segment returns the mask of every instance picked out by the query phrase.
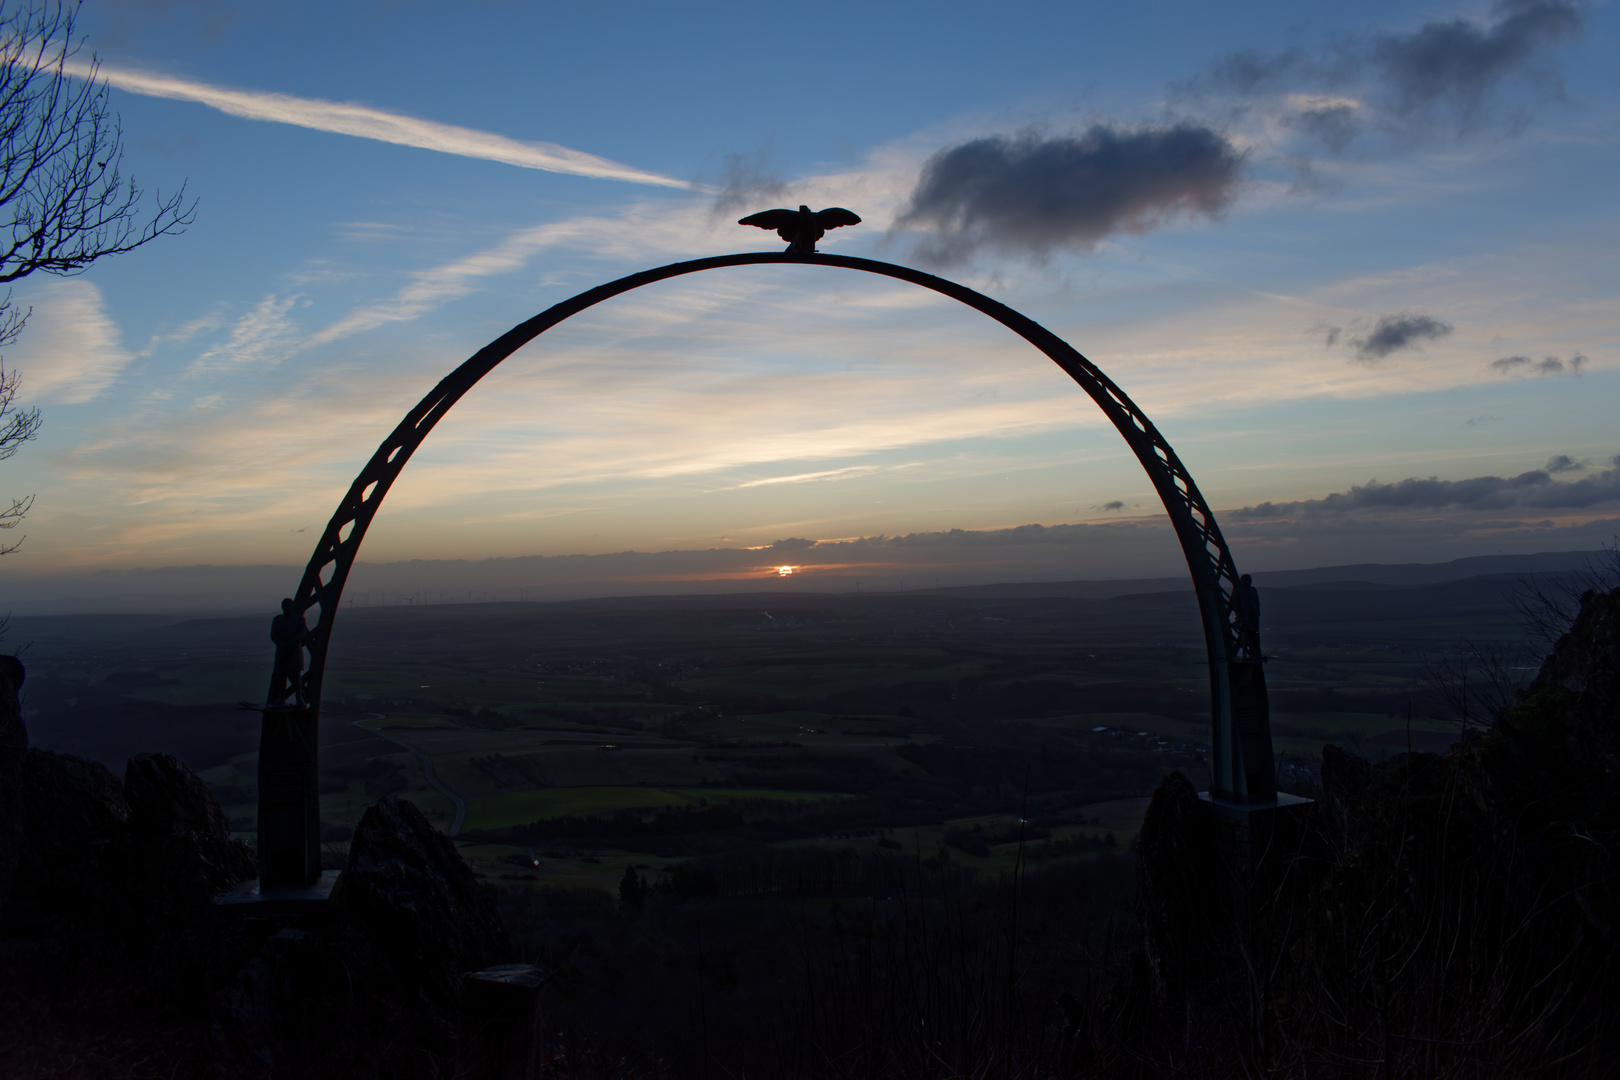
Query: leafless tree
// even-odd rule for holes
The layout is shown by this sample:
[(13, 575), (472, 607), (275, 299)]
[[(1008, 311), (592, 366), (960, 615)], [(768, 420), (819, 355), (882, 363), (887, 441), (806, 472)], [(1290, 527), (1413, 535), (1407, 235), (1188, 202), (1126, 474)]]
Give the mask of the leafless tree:
[(1465, 728), (1486, 727), (1511, 710), (1540, 667), (1542, 654), (1568, 632), (1580, 610), (1582, 596), (1590, 590), (1605, 592), (1620, 586), (1620, 538), (1616, 538), (1586, 561), (1581, 570), (1544, 577), (1525, 577), (1515, 582), (1509, 597), (1525, 637), (1520, 640), (1469, 640), (1424, 661), (1420, 677), (1431, 718), (1455, 720)]
[(1515, 584), (1511, 601), (1520, 623), (1530, 633), (1550, 646), (1556, 643), (1570, 628), (1580, 610), (1582, 596), (1589, 591), (1606, 592), (1620, 586), (1620, 537), (1615, 537), (1599, 552), (1589, 559), (1581, 570), (1552, 578), (1525, 577)]
[[(7, 371), (0, 365), (0, 461), (9, 458), (27, 441), (33, 438), (39, 427), (41, 420), (38, 408), (19, 408), (15, 402), (19, 379), (15, 371)], [(11, 530), (19, 524), (31, 506), (33, 499), (31, 495), (21, 499), (13, 499), (10, 508), (0, 509), (0, 530)], [(0, 544), (0, 555), (14, 551), (20, 544), (21, 540), (10, 544)]]
[(1464, 731), (1486, 728), (1509, 712), (1536, 671), (1537, 653), (1527, 643), (1512, 641), (1464, 641), (1457, 647), (1426, 659), (1419, 675), (1431, 718), (1456, 721)]
[[(166, 199), (158, 192), (155, 209), (146, 210), (143, 190), (121, 174), (122, 131), (94, 56), (82, 61), (75, 29), (79, 0), (0, 0), (0, 285), (7, 285), (37, 272), (67, 276), (78, 274), (102, 257), (129, 252), (163, 235), (181, 232), (194, 216), (194, 204), (185, 201), (184, 185)], [(0, 371), (0, 460), (9, 457), (37, 432), (41, 420), (37, 409), (17, 407), (18, 373)], [(0, 348), (15, 342), (31, 312), (14, 306), (9, 289), (0, 300)], [(33, 504), (32, 494), (0, 511), (0, 529), (14, 529)], [(0, 547), (0, 555), (15, 550), (20, 542)]]

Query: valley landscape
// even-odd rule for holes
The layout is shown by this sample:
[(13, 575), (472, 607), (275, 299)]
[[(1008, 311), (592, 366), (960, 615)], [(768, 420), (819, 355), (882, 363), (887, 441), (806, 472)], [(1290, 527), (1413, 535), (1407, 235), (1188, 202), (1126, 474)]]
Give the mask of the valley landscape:
[[(1129, 846), (1146, 799), (1165, 772), (1177, 769), (1207, 787), (1208, 691), (1192, 590), (1135, 593), (1133, 583), (1076, 582), (864, 595), (793, 592), (538, 603), (419, 605), (350, 609), (340, 617), (321, 718), (322, 822), (334, 861), (365, 806), (383, 794), (404, 793), (455, 839), (475, 868), (500, 878), (613, 889), (631, 863), (654, 876), (675, 860), (751, 845), (846, 841), (904, 830), (907, 840), (984, 870), (1012, 865), (1025, 804), (1034, 855)], [(1521, 679), (1534, 673), (1512, 602), (1524, 579), (1506, 573), (1409, 584), (1347, 579), (1360, 567), (1296, 573), (1317, 581), (1265, 590), (1273, 737), (1281, 763), (1310, 771), (1328, 742), (1378, 758), (1409, 749), (1443, 751), (1461, 737), (1463, 715), (1431, 685), (1445, 658), (1479, 645), (1516, 651)], [(17, 617), (11, 631), (32, 663), (25, 715), (35, 744), (120, 766), (131, 753), (162, 749), (191, 763), (210, 784), (240, 837), (253, 841), (258, 713), (238, 710), (268, 674), (265, 618)], [(1575, 567), (1594, 555), (1538, 556), (1543, 565)], [(1539, 582), (1554, 588), (1572, 571), (1555, 571)], [(1483, 723), (1489, 686), (1475, 688)], [(1425, 575), (1469, 574), (1464, 564)]]
[[(65, 817), (25, 818), (30, 845), (57, 844), (51, 864), (25, 846), (6, 927), (13, 996), (0, 995), (0, 1033), (25, 1076), (72, 1058), (83, 1076), (359, 1075), (381, 1063), (385, 1075), (663, 1078), (719, 1071), (787, 1076), (971, 1075), (1000, 1060), (1011, 1075), (1154, 1076), (1189, 1045), (1206, 1054), (1191, 1076), (1235, 1077), (1252, 1057), (1292, 1076), (1313, 1059), (1331, 1075), (1360, 1076), (1362, 1055), (1517, 1075), (1549, 1025), (1578, 1033), (1579, 1053), (1545, 1075), (1589, 1076), (1616, 1033), (1600, 1008), (1605, 953), (1572, 897), (1546, 898), (1547, 881), (1603, 890), (1603, 869), (1557, 822), (1602, 828), (1608, 804), (1583, 797), (1612, 755), (1615, 603), (1613, 551), (1536, 558), (1566, 568), (1530, 575), (1495, 564), (1324, 568), (1263, 590), (1279, 786), (1313, 800), (1265, 833), (1281, 850), (1260, 857), (1216, 830), (1195, 789), (1207, 782), (1207, 695), (1191, 595), (1079, 581), (871, 595), (786, 593), (361, 608), (342, 617), (319, 728), (322, 865), (343, 870), (328, 906), (252, 915), (213, 900), (255, 840), (257, 711), (235, 705), (265, 670), (263, 618), (55, 617), (12, 620), (31, 666), (20, 704), (30, 739), (22, 792)], [(1338, 1000), (1345, 980), (1386, 979), (1406, 1011), (1392, 1043), (1375, 993)], [(1278, 999), (1245, 1000), (1241, 958), (1256, 952), (1278, 966)], [(130, 827), (84, 819), (121, 770)], [(1575, 604), (1581, 617), (1542, 666), (1537, 631)], [(180, 813), (203, 829), (154, 840), (154, 816)], [(471, 988), (515, 973), (528, 980), (492, 997)], [(1496, 1045), (1488, 1030), (1518, 1024), (1519, 1042)], [(1492, 988), (1485, 999), (1451, 994), (1470, 981)], [(47, 1001), (51, 1023), (18, 1026)], [(1548, 701), (1571, 718), (1542, 727)]]
[(1613, 102), (1620, 7), (1584, 0), (1337, 4), (856, 3), (506, 4), (0, 0), (0, 1040), (0, 1080), (1598, 1080), (1620, 1075), (1620, 391)]

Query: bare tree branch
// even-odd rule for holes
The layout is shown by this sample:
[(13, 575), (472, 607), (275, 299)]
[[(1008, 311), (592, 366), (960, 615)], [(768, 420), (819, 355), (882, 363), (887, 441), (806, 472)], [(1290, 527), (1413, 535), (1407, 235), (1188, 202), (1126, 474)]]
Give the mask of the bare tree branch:
[[(69, 61), (80, 52), (74, 29), (81, 0), (0, 0), (0, 286), (39, 272), (63, 276), (79, 274), (99, 258), (129, 252), (161, 236), (180, 233), (194, 219), (195, 203), (186, 201), (184, 185), (167, 198), (157, 193), (155, 210), (144, 211), (145, 195), (133, 180), (122, 176), (122, 128), (110, 105), (108, 84), (97, 78), (98, 62), (92, 55), (85, 78), (69, 73)], [(0, 367), (0, 461), (10, 457), (40, 429), (38, 409), (16, 407), (17, 375)], [(0, 348), (17, 340), (31, 312), (15, 309), (9, 289), (0, 300)], [(14, 529), (33, 506), (31, 494), (0, 511), (0, 529)], [(0, 556), (16, 550), (22, 542), (0, 546)]]
[(1530, 577), (1516, 582), (1511, 597), (1511, 603), (1521, 625), (1530, 633), (1550, 646), (1555, 644), (1569, 630), (1580, 610), (1582, 596), (1589, 591), (1607, 592), (1620, 585), (1620, 537), (1615, 537), (1579, 571), (1549, 579)]
[(1429, 703), (1428, 712), (1432, 718), (1457, 722), (1463, 731), (1487, 728), (1508, 713), (1537, 670), (1537, 652), (1523, 642), (1483, 641), (1463, 641), (1460, 646), (1426, 659), (1421, 670), (1420, 679)]
[(88, 79), (69, 75), (66, 64), (80, 49), (74, 38), (78, 2), (31, 0), (9, 8), (0, 2), (0, 283), (9, 283), (39, 271), (62, 275), (78, 274), (97, 259), (134, 250), (160, 236), (181, 232), (193, 220), (195, 203), (185, 201), (184, 186), (165, 200), (159, 193), (155, 210), (149, 217), (141, 211), (145, 195), (132, 179), (122, 177), (122, 129), (110, 106), (108, 85), (96, 78), (97, 62), (92, 56)]
[(20, 448), (21, 444), (34, 438), (40, 426), (41, 418), (37, 408), (19, 408), (15, 402), (19, 381), (16, 371), (6, 371), (0, 361), (0, 461), (9, 458)]
[[(8, 509), (0, 510), (0, 529), (9, 530), (19, 525), (33, 504), (34, 496), (30, 495), (20, 499), (12, 499), (12, 504)], [(11, 553), (18, 549), (26, 538), (24, 535), (15, 542), (8, 545), (0, 544), (0, 555)]]

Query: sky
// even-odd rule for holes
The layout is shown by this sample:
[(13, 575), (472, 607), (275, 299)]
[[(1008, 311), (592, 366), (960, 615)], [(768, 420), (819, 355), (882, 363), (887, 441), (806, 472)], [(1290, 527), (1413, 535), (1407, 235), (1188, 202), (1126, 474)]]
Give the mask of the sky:
[[(281, 3), (86, 0), (73, 71), (105, 79), (123, 130), (123, 168), (154, 200), (183, 187), (196, 215), (187, 229), (66, 279), (37, 274), (13, 285), (31, 320), (4, 360), (44, 419), (38, 438), (0, 465), (0, 496), (36, 498), (0, 564), (0, 587), (35, 612), (94, 581), (170, 567), (301, 566), (354, 475), (401, 416), (445, 373), (512, 326), (584, 289), (657, 264), (784, 245), (735, 219), (773, 206), (848, 206), (865, 220), (827, 234), (821, 250), (912, 265), (974, 287), (1049, 326), (1102, 368), (1156, 421), (1213, 505), (1241, 570), (1598, 548), (1620, 530), (1620, 216), (1617, 212), (1620, 23), (1613, 3), (926, 3)], [(427, 591), (444, 564), (513, 559), (513, 589), (574, 579), (736, 586), (794, 575), (805, 588), (1175, 574), (1184, 565), (1146, 475), (1088, 398), (1042, 355), (984, 316), (914, 286), (837, 268), (767, 266), (713, 271), (638, 290), (571, 319), (506, 360), (436, 428), (391, 491), (360, 552), (366, 563), (415, 563)]]

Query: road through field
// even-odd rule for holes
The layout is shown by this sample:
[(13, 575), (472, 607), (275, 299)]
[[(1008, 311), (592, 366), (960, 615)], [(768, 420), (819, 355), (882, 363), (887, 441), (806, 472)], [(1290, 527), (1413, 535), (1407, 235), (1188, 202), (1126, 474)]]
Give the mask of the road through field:
[[(437, 790), (452, 802), (455, 808), (455, 816), (447, 835), (453, 838), (458, 835), (466, 817), (466, 804), (463, 798), (452, 791), (437, 778), (431, 757), (421, 750), (383, 730), (371, 728), (365, 730), (401, 747), (416, 755), (422, 762), (428, 782)], [(386, 714), (371, 713), (365, 719), (386, 719)], [(353, 725), (358, 726), (365, 721), (353, 721)]]

